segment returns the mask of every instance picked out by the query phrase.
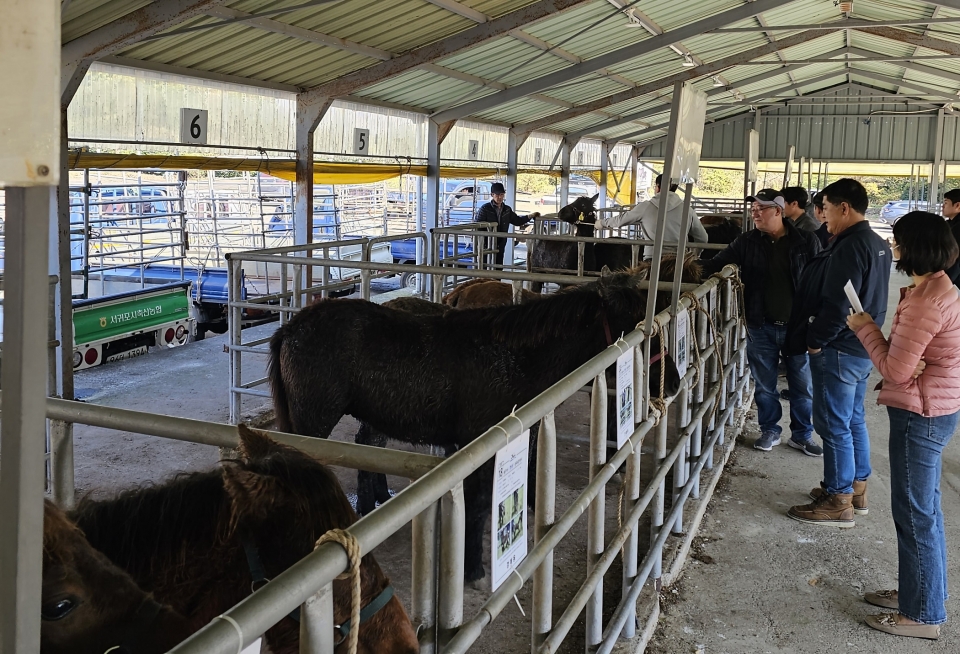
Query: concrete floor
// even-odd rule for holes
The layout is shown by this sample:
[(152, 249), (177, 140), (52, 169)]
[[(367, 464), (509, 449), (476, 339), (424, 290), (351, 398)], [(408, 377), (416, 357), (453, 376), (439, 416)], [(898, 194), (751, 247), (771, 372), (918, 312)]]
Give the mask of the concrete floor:
[[(820, 482), (823, 460), (807, 457), (783, 444), (767, 454), (750, 448), (758, 433), (754, 416), (749, 422), (702, 524), (698, 545), (678, 584), (662, 593), (660, 626), (647, 651), (668, 654), (701, 652), (705, 654), (810, 654), (852, 652), (905, 654), (960, 651), (960, 589), (960, 559), (956, 543), (960, 542), (960, 451), (954, 443), (944, 451), (942, 491), (949, 557), (948, 572), (953, 598), (947, 602), (948, 619), (937, 642), (900, 638), (877, 632), (861, 624), (864, 616), (884, 611), (861, 601), (863, 592), (897, 587), (897, 543), (889, 499), (888, 421), (885, 407), (876, 405), (876, 392), (869, 391), (866, 409), (871, 440), (873, 473), (869, 486), (869, 516), (857, 516), (855, 529), (842, 529), (804, 525), (785, 517), (789, 506), (808, 502), (806, 493)], [(888, 333), (900, 288), (909, 282), (895, 272), (891, 278), (890, 305), (886, 329)], [(872, 389), (880, 378), (875, 372), (867, 387)], [(786, 415), (782, 426), (788, 432)]]

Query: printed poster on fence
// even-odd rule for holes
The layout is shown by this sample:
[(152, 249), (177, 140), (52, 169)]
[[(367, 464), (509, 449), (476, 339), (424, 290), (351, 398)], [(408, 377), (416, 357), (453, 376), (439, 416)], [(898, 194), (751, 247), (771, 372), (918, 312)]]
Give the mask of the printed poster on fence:
[(688, 365), (688, 318), (689, 314), (687, 310), (682, 310), (677, 313), (675, 324), (675, 335), (674, 350), (675, 354), (674, 358), (680, 378), (682, 379), (686, 373)]
[(634, 370), (635, 348), (631, 347), (617, 359), (616, 368), (617, 449), (619, 450), (634, 432), (635, 426), (634, 393)]
[(495, 462), (492, 515), (491, 576), (492, 590), (496, 590), (524, 558), (527, 553), (526, 522), (526, 497), (528, 477), (528, 463), (530, 431), (528, 430), (497, 452)]

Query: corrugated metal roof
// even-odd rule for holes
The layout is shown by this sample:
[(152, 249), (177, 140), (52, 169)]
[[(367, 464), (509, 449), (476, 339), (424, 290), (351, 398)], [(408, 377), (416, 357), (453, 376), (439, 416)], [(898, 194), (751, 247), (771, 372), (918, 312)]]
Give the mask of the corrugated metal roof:
[[(117, 53), (122, 61), (219, 79), (280, 84), (309, 89), (475, 27), (478, 19), (484, 21), (530, 6), (534, 0), (462, 0), (460, 11), (426, 0), (335, 0), (285, 13), (270, 13), (263, 21), (222, 23), (224, 19), (204, 14), (167, 27), (169, 35), (144, 41)], [(571, 9), (554, 13), (511, 34), (502, 34), (433, 62), (427, 69), (411, 69), (354, 91), (350, 97), (429, 113), (443, 111), (570, 68), (578, 61), (587, 61), (654, 38), (651, 32), (677, 30), (705, 18), (745, 5), (748, 0), (700, 0), (691, 3), (642, 0), (621, 11), (611, 0), (589, 0)], [(486, 103), (472, 114), (476, 119), (516, 125), (539, 121), (549, 129), (583, 132), (623, 115), (670, 102), (653, 94), (670, 91), (669, 79), (690, 69), (683, 67), (684, 52), (707, 64), (801, 33), (797, 30), (758, 30), (754, 31), (699, 34), (577, 77), (498, 104)], [(813, 63), (778, 73), (773, 65), (750, 64), (748, 57), (736, 66), (716, 71), (731, 88), (712, 95), (711, 116), (721, 117), (744, 110), (728, 103), (736, 96), (758, 98), (798, 83), (797, 94), (827, 89), (845, 75), (876, 88), (894, 90), (900, 85), (867, 75), (877, 74), (949, 95), (960, 88), (960, 81), (934, 71), (954, 72), (955, 63), (945, 59), (924, 61), (925, 70), (912, 70), (896, 62), (856, 61), (845, 63)], [(850, 47), (882, 55), (904, 57), (940, 52), (856, 30), (838, 30), (762, 57), (758, 61), (801, 61)], [(152, 4), (147, 0), (73, 0), (63, 17), (62, 39), (66, 43)], [(960, 16), (960, 9), (942, 8), (921, 0), (855, 2), (853, 20), (898, 20)], [(844, 18), (832, 0), (793, 0), (763, 13), (762, 24), (771, 27), (840, 21)], [(302, 6), (307, 0), (228, 0), (223, 7), (255, 15), (278, 8)], [(960, 44), (960, 23), (895, 27), (903, 32)], [(606, 138), (637, 131), (636, 121), (617, 126), (605, 125), (596, 135)], [(632, 85), (651, 85), (657, 90), (607, 103), (603, 98), (628, 92)], [(762, 20), (752, 16), (725, 27), (757, 28)], [(708, 92), (715, 88), (708, 74), (695, 82)], [(216, 25), (208, 29), (180, 33), (185, 28)], [(662, 117), (643, 118), (652, 125)], [(839, 76), (822, 77), (836, 70)]]

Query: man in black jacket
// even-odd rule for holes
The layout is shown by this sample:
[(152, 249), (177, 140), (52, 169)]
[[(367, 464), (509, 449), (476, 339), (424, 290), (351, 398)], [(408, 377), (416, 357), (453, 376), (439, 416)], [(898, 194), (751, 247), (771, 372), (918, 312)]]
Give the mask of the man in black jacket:
[(809, 195), (804, 187), (797, 186), (795, 187), (786, 187), (781, 190), (785, 203), (784, 215), (792, 221), (794, 226), (803, 231), (815, 232), (821, 225), (812, 217), (807, 212), (809, 201)]
[(867, 381), (872, 368), (868, 354), (854, 333), (845, 324), (852, 305), (844, 291), (845, 283), (850, 282), (864, 309), (879, 326), (883, 324), (887, 306), (892, 254), (885, 240), (872, 230), (864, 215), (868, 206), (867, 190), (855, 179), (841, 179), (823, 189), (824, 215), (832, 238), (828, 247), (812, 260), (804, 272), (794, 303), (788, 331), (788, 351), (792, 354), (809, 353), (814, 388), (813, 422), (824, 443), (824, 472), (821, 486), (812, 490), (813, 503), (791, 507), (787, 516), (803, 522), (852, 528), (855, 514), (866, 514), (866, 481), (871, 472), (869, 437), (866, 426), (864, 405)]
[[(748, 331), (747, 354), (752, 375), (756, 383), (755, 398), (761, 435), (754, 443), (754, 448), (767, 452), (782, 441), (780, 422), (782, 411), (777, 385), (779, 363), (787, 335), (787, 325), (791, 312), (793, 298), (804, 267), (820, 251), (819, 242), (812, 232), (800, 231), (784, 213), (784, 196), (774, 189), (764, 189), (746, 200), (753, 202), (752, 215), (756, 228), (740, 236), (724, 250), (702, 264), (705, 274), (711, 274), (732, 263), (738, 265), (744, 286), (744, 301)], [(787, 367), (787, 379), (790, 399), (791, 437), (788, 444), (810, 456), (822, 456), (822, 449), (813, 441), (811, 376), (806, 352), (793, 356), (784, 355)]]
[[(944, 194), (944, 198), (942, 206), (942, 215), (946, 218), (955, 239), (960, 245), (960, 188), (948, 191)], [(945, 271), (956, 286), (960, 287), (960, 259)]]
[[(491, 201), (484, 204), (477, 210), (476, 222), (492, 222), (497, 223), (497, 232), (507, 233), (511, 224), (521, 228), (540, 215), (537, 211), (527, 216), (518, 216), (509, 205), (505, 205), (505, 186), (499, 182), (493, 182), (491, 186)], [(503, 266), (506, 238), (497, 238), (497, 247), (496, 262), (498, 266)]]

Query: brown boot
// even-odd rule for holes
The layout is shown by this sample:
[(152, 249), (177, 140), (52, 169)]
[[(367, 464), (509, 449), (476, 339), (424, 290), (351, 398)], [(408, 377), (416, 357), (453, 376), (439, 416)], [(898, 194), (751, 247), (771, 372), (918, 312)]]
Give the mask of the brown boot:
[(830, 495), (824, 492), (821, 497), (806, 505), (792, 506), (787, 513), (788, 517), (805, 523), (848, 528), (855, 526), (852, 502), (852, 494), (844, 494)]
[[(868, 515), (867, 492), (867, 481), (853, 481), (853, 495), (852, 504), (856, 515)], [(822, 486), (810, 490), (809, 498), (816, 500), (826, 493)]]

